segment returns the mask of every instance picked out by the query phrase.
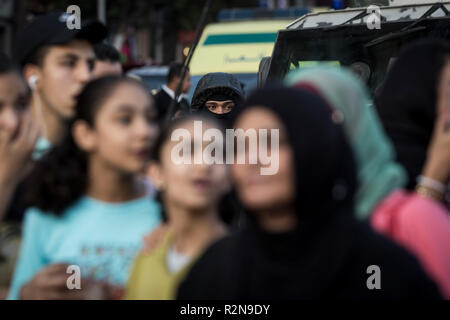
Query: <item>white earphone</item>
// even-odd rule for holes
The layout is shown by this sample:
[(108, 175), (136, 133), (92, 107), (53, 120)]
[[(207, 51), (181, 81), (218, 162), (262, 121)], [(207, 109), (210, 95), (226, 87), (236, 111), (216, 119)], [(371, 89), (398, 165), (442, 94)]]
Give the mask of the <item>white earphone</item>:
[(36, 83), (38, 79), (37, 75), (33, 75), (28, 78), (28, 83), (31, 89), (34, 90), (36, 89)]
[(29, 77), (27, 81), (30, 88), (30, 89), (35, 92), (31, 95), (35, 110), (36, 110), (36, 114), (38, 122), (42, 124), (41, 133), (45, 137), (47, 133), (43, 116), (41, 101), (38, 94), (33, 94), (38, 92), (36, 90), (36, 85), (38, 80), (38, 76), (37, 75), (33, 75)]

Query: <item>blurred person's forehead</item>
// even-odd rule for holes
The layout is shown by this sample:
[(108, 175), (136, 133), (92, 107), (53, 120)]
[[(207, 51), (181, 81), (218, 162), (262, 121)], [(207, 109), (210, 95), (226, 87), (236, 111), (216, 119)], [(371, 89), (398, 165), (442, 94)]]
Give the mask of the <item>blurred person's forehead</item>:
[(153, 109), (153, 100), (149, 94), (146, 89), (137, 83), (131, 82), (121, 82), (115, 87), (114, 91), (110, 94), (104, 103), (113, 106), (113, 108), (109, 110), (128, 111), (132, 111), (138, 109)]
[(78, 39), (74, 39), (76, 40), (72, 40), (66, 44), (62, 45), (54, 45), (49, 48), (47, 55), (48, 56), (52, 55), (58, 57), (66, 57), (84, 59), (95, 59), (95, 54), (92, 45), (86, 40)]
[(206, 103), (210, 103), (223, 104), (233, 103), (235, 102), (231, 99), (227, 100), (219, 100), (209, 99), (211, 100), (207, 100)]

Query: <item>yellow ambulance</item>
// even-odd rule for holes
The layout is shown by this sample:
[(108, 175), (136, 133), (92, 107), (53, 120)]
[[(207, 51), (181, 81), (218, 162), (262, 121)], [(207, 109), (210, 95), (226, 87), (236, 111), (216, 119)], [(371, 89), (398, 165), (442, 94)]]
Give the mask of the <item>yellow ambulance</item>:
[(246, 92), (256, 87), (257, 83), (257, 76), (260, 60), (264, 57), (271, 56), (276, 38), (278, 30), (283, 29), (292, 22), (292, 18), (283, 20), (271, 20), (237, 21), (213, 23), (206, 26), (203, 32), (198, 45), (193, 55), (190, 65), (190, 70), (192, 78), (192, 86), (189, 96), (191, 97), (200, 78), (204, 75), (211, 72), (224, 72), (233, 74), (244, 84), (244, 88)]

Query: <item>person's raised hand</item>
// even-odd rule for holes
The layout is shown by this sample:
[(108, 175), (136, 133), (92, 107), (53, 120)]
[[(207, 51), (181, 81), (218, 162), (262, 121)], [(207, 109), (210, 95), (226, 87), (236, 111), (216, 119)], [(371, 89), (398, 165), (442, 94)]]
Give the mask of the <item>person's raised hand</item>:
[(107, 284), (102, 282), (84, 278), (80, 278), (80, 288), (69, 289), (67, 282), (71, 275), (67, 272), (68, 264), (52, 264), (42, 269), (26, 284), (21, 288), (20, 295), (20, 299), (27, 300), (102, 300), (109, 299), (112, 294), (112, 288)]
[(52, 264), (42, 269), (27, 283), (21, 288), (20, 295), (20, 299), (27, 300), (56, 300), (65, 299), (69, 290), (67, 287), (67, 280), (69, 276), (66, 272), (68, 265), (66, 264)]
[(26, 167), (29, 161), (39, 134), (39, 127), (32, 118), (30, 112), (26, 112), (21, 116), (19, 128), (17, 132), (12, 132), (8, 130), (0, 130), (0, 178), (4, 184), (17, 184), (21, 179), (26, 170)]

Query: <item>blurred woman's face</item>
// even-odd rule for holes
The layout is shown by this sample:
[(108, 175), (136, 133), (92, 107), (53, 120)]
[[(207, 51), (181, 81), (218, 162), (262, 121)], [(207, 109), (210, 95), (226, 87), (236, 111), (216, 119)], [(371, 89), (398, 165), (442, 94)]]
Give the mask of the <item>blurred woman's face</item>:
[(115, 88), (107, 99), (100, 108), (97, 114), (94, 126), (87, 138), (91, 140), (89, 151), (90, 155), (107, 166), (126, 173), (138, 173), (143, 172), (147, 165), (150, 157), (150, 150), (158, 132), (156, 121), (157, 112), (153, 104), (153, 101), (149, 94), (144, 89), (137, 85), (132, 83), (122, 83)]
[(255, 106), (250, 108), (241, 115), (236, 122), (235, 129), (241, 128), (245, 131), (254, 128), (258, 133), (260, 129), (267, 129), (267, 132), (271, 132), (271, 129), (279, 129), (279, 146), (278, 155), (271, 153), (277, 150), (270, 150), (270, 135), (268, 138), (268, 154), (273, 158), (278, 156), (279, 164), (279, 170), (273, 175), (261, 175), (261, 167), (265, 167), (259, 160), (259, 154), (257, 164), (248, 164), (249, 148), (246, 148), (245, 164), (233, 164), (232, 169), (232, 175), (239, 198), (245, 207), (257, 213), (263, 211), (271, 211), (292, 206), (295, 199), (295, 172), (293, 156), (293, 152), (288, 142), (288, 138), (283, 125), (277, 115), (265, 108)]
[[(203, 142), (202, 138), (194, 135), (194, 120), (186, 120), (174, 129), (181, 128), (188, 131), (192, 141), (171, 141), (170, 137), (163, 145), (160, 152), (160, 162), (151, 164), (155, 167), (156, 174), (152, 176), (158, 187), (163, 193), (165, 201), (169, 202), (173, 205), (185, 209), (195, 211), (213, 210), (217, 209), (218, 203), (230, 187), (228, 169), (226, 164), (206, 164), (203, 160), (201, 164), (194, 164), (195, 152), (203, 152), (199, 150), (195, 151), (194, 145), (196, 142), (204, 148), (211, 142)], [(186, 163), (176, 164), (172, 158), (172, 151), (176, 145), (180, 146), (180, 143), (190, 143), (191, 147), (191, 164)], [(202, 126), (203, 133), (210, 128), (214, 128), (207, 122), (203, 121)]]
[(14, 72), (10, 72), (0, 76), (0, 131), (8, 133), (6, 134), (13, 138), (19, 130), (20, 125), (23, 113), (28, 110), (29, 102), (29, 93), (25, 84), (18, 74)]

